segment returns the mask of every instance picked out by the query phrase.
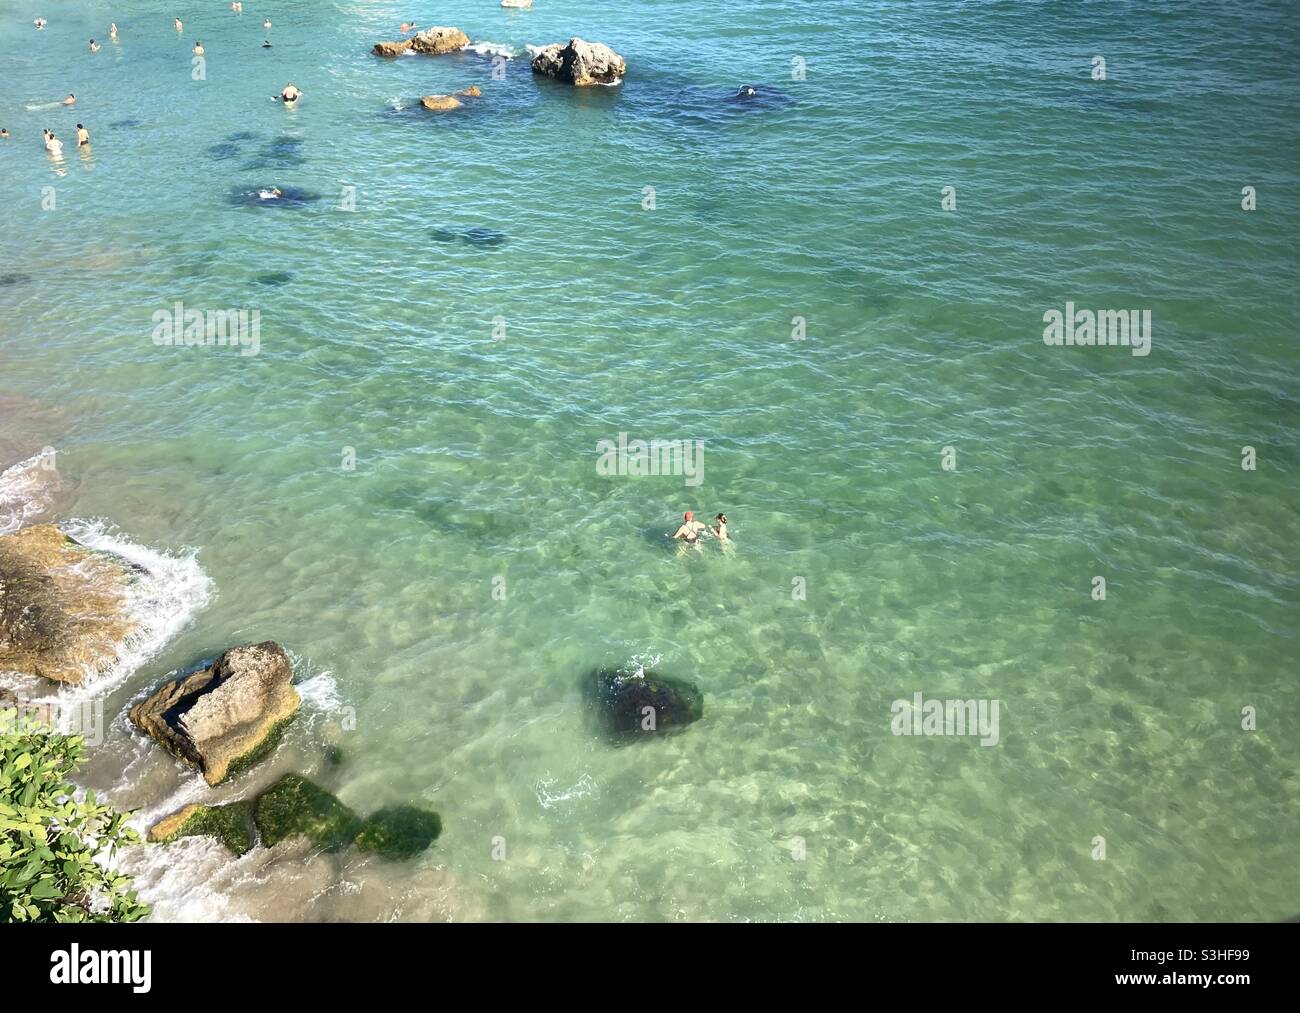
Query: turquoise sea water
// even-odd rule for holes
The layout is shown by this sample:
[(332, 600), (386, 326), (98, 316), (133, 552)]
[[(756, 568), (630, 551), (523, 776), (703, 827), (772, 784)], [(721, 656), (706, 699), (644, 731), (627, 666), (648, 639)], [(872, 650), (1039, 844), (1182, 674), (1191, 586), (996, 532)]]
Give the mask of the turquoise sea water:
[[(16, 1), (0, 13), (0, 341), (0, 469), (47, 445), (57, 449), (59, 483), (39, 513), (197, 566), (154, 606), (185, 628), (105, 697), (110, 726), (86, 779), (148, 820), (191, 800), (238, 797), (290, 769), (308, 772), (360, 811), (413, 801), (443, 813), (445, 836), (415, 864), (260, 852), (233, 864), (203, 840), (132, 859), (159, 918), (429, 919), (1278, 919), (1300, 907), (1297, 646), (1300, 142), (1297, 21), (1292, 3), (585, 3), (549, 0), (517, 13), (491, 3), (307, 3), (170, 5)], [(308, 704), (272, 761), (217, 793), (130, 731), (121, 713), (169, 672), (233, 644), (273, 637), (295, 653)], [(591, 666), (635, 660), (700, 683), (707, 716), (683, 734), (613, 748), (583, 723), (578, 680)], [(152, 314), (176, 303), (260, 311), (260, 352), (155, 346)], [(1153, 351), (1045, 346), (1043, 314), (1070, 301), (1090, 309), (1150, 309)], [(999, 701), (1000, 741), (891, 735), (891, 703), (917, 694)], [(577, 91), (531, 77), (525, 48), (578, 35), (614, 46), (630, 65), (621, 87)], [(599, 476), (597, 442), (628, 438), (704, 441), (704, 480)], [(498, 81), (488, 55), (375, 59), (368, 49), (407, 20), (450, 25), (519, 54)], [(677, 553), (666, 540), (683, 509), (730, 516), (735, 545)], [(484, 96), (452, 115), (426, 114), (417, 99), (477, 84)], [(273, 184), (320, 197), (299, 206), (269, 206), (246, 195)], [(67, 142), (62, 164), (41, 153), (45, 125)], [(269, 98), (290, 80), (307, 96), (291, 111)], [(190, 45), (207, 48), (206, 81), (191, 80)], [(728, 100), (746, 82), (770, 91), (759, 104)], [(343, 745), (343, 766), (323, 763), (326, 741)], [(75, 123), (91, 130), (92, 150), (75, 150)], [(76, 110), (41, 107), (75, 91)]]

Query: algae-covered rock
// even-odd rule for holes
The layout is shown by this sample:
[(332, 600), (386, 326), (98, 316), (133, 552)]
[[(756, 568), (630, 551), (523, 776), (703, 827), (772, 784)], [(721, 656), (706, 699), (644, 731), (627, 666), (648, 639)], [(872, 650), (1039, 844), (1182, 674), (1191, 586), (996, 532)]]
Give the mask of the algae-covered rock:
[(617, 736), (632, 733), (649, 734), (660, 733), (679, 728), (698, 720), (703, 716), (703, 694), (694, 683), (660, 675), (654, 671), (602, 668), (591, 672), (584, 687), (584, 695), (598, 722), (606, 732)]
[(252, 805), (248, 800), (215, 806), (192, 804), (155, 824), (147, 834), (150, 842), (166, 844), (183, 837), (198, 836), (213, 836), (236, 856), (242, 856), (253, 848), (253, 839), (251, 823)]
[(441, 833), (441, 819), (438, 813), (407, 805), (382, 808), (367, 818), (354, 842), (355, 846), (362, 852), (377, 853), (390, 860), (402, 860), (411, 858), (427, 849)]
[(223, 653), (212, 666), (178, 680), (170, 681), (129, 712), (130, 721), (174, 754), (200, 768), (210, 786), (219, 784), (267, 756), (280, 738), (284, 728), (302, 703), (292, 684), (292, 666), (281, 646), (271, 642), (234, 648)]
[(254, 822), (263, 844), (270, 848), (291, 837), (305, 836), (314, 844), (326, 850), (339, 850), (353, 840), (361, 829), (361, 821), (355, 813), (330, 793), (299, 775), (288, 773), (257, 799), (254, 811)]
[(119, 649), (137, 627), (126, 611), (125, 587), (139, 577), (125, 561), (81, 545), (52, 525), (37, 525), (0, 538), (0, 671), (17, 671), (73, 685), (95, 677), (116, 662)]

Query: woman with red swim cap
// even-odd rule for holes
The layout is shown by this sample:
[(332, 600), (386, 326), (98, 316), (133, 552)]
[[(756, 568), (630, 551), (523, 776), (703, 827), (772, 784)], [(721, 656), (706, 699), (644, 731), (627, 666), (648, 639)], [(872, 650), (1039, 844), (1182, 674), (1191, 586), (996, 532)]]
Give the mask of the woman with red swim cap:
[(684, 539), (687, 545), (695, 544), (698, 540), (700, 533), (707, 526), (702, 523), (693, 520), (693, 512), (687, 510), (684, 515), (684, 522), (672, 537), (676, 539)]

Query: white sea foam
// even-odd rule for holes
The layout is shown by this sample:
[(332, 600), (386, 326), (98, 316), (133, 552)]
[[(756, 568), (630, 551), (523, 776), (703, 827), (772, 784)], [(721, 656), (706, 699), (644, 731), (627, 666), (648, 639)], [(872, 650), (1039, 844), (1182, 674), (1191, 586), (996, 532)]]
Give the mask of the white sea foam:
[(53, 494), (59, 483), (58, 472), (48, 465), (53, 458), (47, 449), (0, 472), (0, 535), (10, 534), (23, 526), (27, 521), (48, 509)]
[(116, 657), (108, 669), (78, 685), (65, 685), (47, 697), (34, 699), (33, 703), (56, 703), (63, 706), (101, 697), (121, 684), (174, 637), (210, 599), (212, 591), (211, 581), (198, 564), (194, 549), (176, 554), (157, 551), (131, 541), (110, 525), (102, 521), (72, 520), (60, 524), (60, 529), (85, 547), (110, 553), (132, 565), (136, 578), (125, 587), (125, 614), (137, 624), (134, 632), (117, 648)]
[(535, 786), (536, 797), (543, 809), (552, 810), (569, 802), (589, 797), (595, 792), (595, 782), (589, 774), (583, 774), (576, 783), (566, 789), (554, 790), (556, 778), (541, 778)]
[(492, 56), (500, 55), (508, 59), (514, 59), (518, 52), (516, 48), (507, 44), (484, 41), (471, 44), (463, 48), (468, 51), (481, 55)]

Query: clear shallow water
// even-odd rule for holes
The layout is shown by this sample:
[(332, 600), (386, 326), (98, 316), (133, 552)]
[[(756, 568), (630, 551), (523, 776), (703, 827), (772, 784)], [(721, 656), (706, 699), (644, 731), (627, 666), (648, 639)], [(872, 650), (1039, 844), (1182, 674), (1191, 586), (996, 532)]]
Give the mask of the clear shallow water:
[[(183, 566), (175, 608), (193, 615), (183, 632), (108, 695), (109, 734), (86, 779), (150, 819), (208, 794), (198, 778), (128, 732), (123, 710), (169, 671), (235, 643), (274, 637), (296, 654), (309, 703), (275, 759), (218, 797), (236, 796), (291, 768), (313, 775), (361, 811), (408, 800), (437, 807), (447, 827), (436, 849), (411, 866), (265, 852), (232, 864), (201, 840), (134, 859), (160, 917), (678, 919), (1255, 919), (1295, 915), (1297, 889), (1296, 602), (1297, 34), (1288, 4), (1093, 5), (1087, 17), (1046, 4), (874, 4), (630, 5), (602, 11), (564, 0), (513, 13), (485, 1), (428, 7), (275, 4), (272, 51), (260, 50), (262, 6), (188, 13), (180, 40), (160, 4), (126, 2), (50, 12), (23, 0), (0, 19), (0, 115), (13, 137), (0, 148), (0, 432), (8, 464), (54, 445), (61, 479), (42, 516), (104, 520), (123, 540), (196, 563), (211, 583), (206, 604)], [(532, 79), (522, 58), (497, 82), (481, 56), (375, 60), (367, 50), (411, 16), (518, 49), (578, 34), (614, 45), (632, 68), (622, 88), (579, 93)], [(683, 735), (611, 749), (583, 725), (577, 679), (591, 666), (637, 657), (701, 683), (707, 718)], [(261, 354), (153, 346), (151, 314), (174, 304), (260, 309)], [(890, 702), (914, 694), (1000, 700), (1001, 744), (891, 735)], [(1070, 299), (1087, 308), (1151, 308), (1154, 351), (1044, 347), (1042, 314)], [(597, 476), (597, 440), (703, 439), (705, 483)], [(674, 554), (663, 538), (683, 508), (730, 515), (736, 551)], [(485, 97), (454, 117), (424, 115), (417, 97), (480, 84)], [(302, 208), (248, 206), (239, 196), (272, 184), (321, 195)], [(750, 109), (726, 102), (742, 82), (772, 86), (789, 99)], [(42, 125), (68, 142), (62, 166), (40, 153)], [(207, 82), (189, 80), (193, 38), (207, 47)], [(307, 93), (295, 111), (269, 100), (287, 80)], [(26, 109), (75, 91), (77, 111)], [(336, 738), (348, 761), (325, 767), (322, 744)], [(91, 129), (93, 152), (74, 151), (75, 122)], [(357, 213), (335, 210), (344, 186), (356, 186)], [(1241, 211), (1241, 186), (1258, 187), (1259, 211)], [(1092, 575), (1108, 577), (1108, 601), (1089, 599)], [(1242, 445), (1258, 448), (1259, 471), (1240, 470)], [(1241, 707), (1258, 708), (1258, 731), (1240, 731)], [(793, 55), (807, 57), (807, 81), (789, 79)], [(958, 211), (940, 210), (944, 185), (957, 187)], [(790, 341), (792, 317), (806, 317), (808, 340)], [(940, 470), (942, 447), (957, 448), (957, 471)], [(1099, 52), (1109, 80), (1088, 78)]]

